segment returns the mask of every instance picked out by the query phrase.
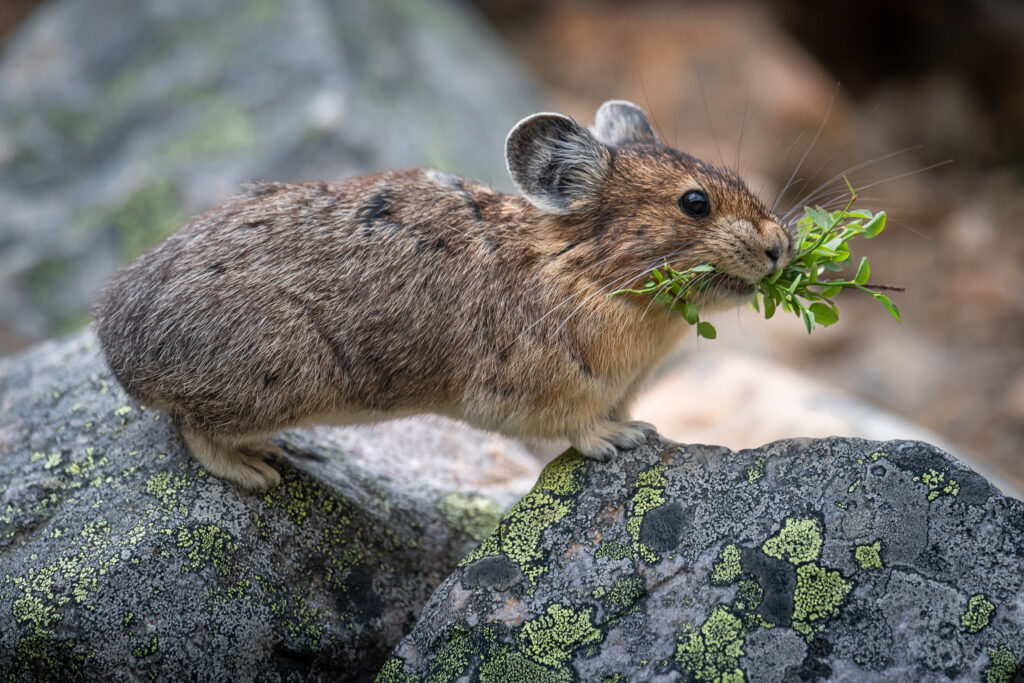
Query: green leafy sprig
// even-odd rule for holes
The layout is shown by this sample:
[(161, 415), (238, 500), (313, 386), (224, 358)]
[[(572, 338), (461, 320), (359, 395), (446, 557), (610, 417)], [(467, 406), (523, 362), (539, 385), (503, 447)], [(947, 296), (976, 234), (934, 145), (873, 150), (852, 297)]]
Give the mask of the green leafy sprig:
[[(770, 320), (779, 309), (793, 313), (803, 320), (809, 334), (816, 325), (829, 326), (838, 322), (839, 312), (833, 298), (845, 289), (854, 289), (866, 293), (882, 304), (897, 321), (901, 321), (899, 309), (883, 291), (903, 291), (901, 287), (868, 283), (871, 268), (866, 257), (862, 257), (852, 278), (825, 279), (824, 275), (843, 272), (852, 260), (848, 242), (855, 237), (874, 238), (885, 228), (886, 212), (872, 213), (866, 210), (851, 210), (856, 196), (851, 186), (851, 200), (844, 209), (830, 212), (816, 207), (805, 207), (805, 214), (798, 222), (798, 250), (788, 265), (758, 282), (751, 306)], [(609, 296), (626, 293), (647, 294), (681, 314), (688, 323), (695, 325), (698, 336), (713, 340), (717, 335), (715, 328), (708, 322), (700, 320), (699, 308), (686, 298), (692, 290), (700, 291), (710, 286), (709, 273), (725, 272), (707, 264), (676, 272), (667, 262), (663, 268), (651, 270), (651, 278), (641, 289), (625, 289), (612, 292)]]

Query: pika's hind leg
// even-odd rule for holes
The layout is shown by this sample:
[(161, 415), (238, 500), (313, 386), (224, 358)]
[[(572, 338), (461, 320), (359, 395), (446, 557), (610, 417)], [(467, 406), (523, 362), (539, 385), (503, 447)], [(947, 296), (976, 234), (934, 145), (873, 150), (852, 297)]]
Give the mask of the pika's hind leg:
[(192, 454), (207, 471), (214, 475), (232, 481), (249, 490), (264, 490), (280, 483), (281, 479), (280, 474), (264, 460), (280, 457), (281, 453), (277, 447), (267, 442), (253, 441), (233, 442), (186, 429), (179, 429), (180, 435)]

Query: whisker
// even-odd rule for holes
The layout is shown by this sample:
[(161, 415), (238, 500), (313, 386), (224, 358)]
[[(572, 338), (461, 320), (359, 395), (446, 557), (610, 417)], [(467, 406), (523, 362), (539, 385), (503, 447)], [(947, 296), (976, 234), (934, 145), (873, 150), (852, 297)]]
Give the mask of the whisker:
[[(838, 82), (831, 98), (825, 115), (815, 135), (790, 178), (790, 183), (797, 173), (820, 137), (829, 118), (837, 96), (839, 88)], [(778, 203), (778, 201), (783, 197), (780, 195), (776, 200), (772, 207), (770, 212), (773, 213)]]
[[(787, 217), (795, 211), (802, 209), (816, 199), (818, 195), (824, 191), (827, 187), (843, 178), (848, 176), (858, 171), (880, 162), (894, 157), (920, 148), (920, 146), (910, 146), (870, 159), (855, 164), (842, 172), (835, 175), (820, 185), (812, 191), (806, 194), (797, 201), (790, 210), (783, 214), (783, 218)], [(843, 192), (848, 195), (848, 191), (844, 185)]]
[(743, 113), (741, 120), (741, 126), (736, 149), (735, 164), (735, 170), (739, 175), (740, 169), (740, 157), (741, 149), (749, 107), (750, 99), (750, 92), (748, 87)]
[(704, 108), (712, 138), (719, 156), (721, 165), (725, 166), (726, 164), (716, 136), (713, 123), (711, 118), (702, 78), (699, 69), (694, 62), (694, 68), (702, 98)]

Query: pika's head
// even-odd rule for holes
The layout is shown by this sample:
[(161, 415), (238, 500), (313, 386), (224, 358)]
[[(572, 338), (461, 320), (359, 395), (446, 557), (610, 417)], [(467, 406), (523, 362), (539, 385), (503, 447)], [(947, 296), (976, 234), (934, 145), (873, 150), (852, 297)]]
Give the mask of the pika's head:
[(506, 162), (514, 183), (536, 208), (573, 227), (588, 247), (589, 260), (603, 265), (594, 271), (604, 278), (600, 286), (623, 287), (648, 279), (649, 270), (667, 263), (679, 271), (708, 262), (725, 273), (708, 274), (687, 298), (702, 308), (720, 308), (749, 300), (758, 281), (787, 264), (794, 253), (795, 233), (780, 223), (735, 172), (715, 166), (662, 144), (641, 108), (631, 103), (614, 99), (601, 106), (590, 131), (566, 115), (539, 113), (517, 123), (506, 140)]

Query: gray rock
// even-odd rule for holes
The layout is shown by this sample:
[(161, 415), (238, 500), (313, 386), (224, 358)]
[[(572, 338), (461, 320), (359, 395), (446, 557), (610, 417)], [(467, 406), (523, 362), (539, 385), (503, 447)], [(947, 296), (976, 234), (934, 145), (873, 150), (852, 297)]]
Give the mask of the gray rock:
[(185, 452), (165, 416), (128, 400), (104, 366), (90, 333), (47, 344), (0, 361), (0, 667), (1, 680), (309, 680), (365, 680), (371, 678), (415, 620), (430, 593), (495, 525), (506, 504), (524, 494), (536, 473), (536, 464), (520, 445), (450, 424), (405, 421), (356, 430), (293, 431), (279, 441), (290, 456), (279, 467), (285, 482), (265, 494), (246, 493), (204, 473)]
[(0, 65), (0, 264), (0, 353), (84, 324), (95, 293), (114, 269), (177, 228), (190, 216), (225, 200), (248, 180), (332, 179), (395, 167), (431, 165), (510, 188), (501, 153), (505, 134), (518, 119), (539, 109), (533, 86), (501, 49), (500, 41), (470, 9), (455, 0), (428, 0), (412, 3), (363, 0), (55, 0), (42, 5), (17, 33), (5, 38)]
[(779, 441), (757, 449), (734, 452), (715, 446), (680, 446), (657, 440), (608, 464), (586, 461), (570, 450), (548, 465), (535, 486), (435, 592), (412, 633), (396, 648), (377, 681), (575, 681), (675, 680), (768, 681), (1016, 680), (1024, 655), (1024, 503), (1001, 493), (949, 455), (923, 442), (832, 439)]

